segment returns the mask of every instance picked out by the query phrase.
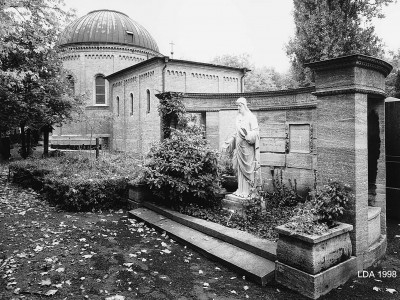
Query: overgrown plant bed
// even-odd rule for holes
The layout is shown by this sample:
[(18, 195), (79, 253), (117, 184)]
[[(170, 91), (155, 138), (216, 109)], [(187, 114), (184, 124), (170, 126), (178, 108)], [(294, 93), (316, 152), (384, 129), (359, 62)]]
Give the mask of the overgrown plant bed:
[(293, 207), (267, 207), (265, 211), (255, 217), (249, 218), (241, 214), (235, 213), (231, 211), (223, 209), (220, 207), (208, 208), (204, 208), (194, 205), (188, 205), (186, 206), (182, 206), (176, 209), (179, 212), (191, 216), (214, 222), (231, 228), (242, 230), (263, 238), (273, 241), (277, 241), (278, 235), (274, 228), (280, 225), (287, 223), (294, 213)]
[(127, 183), (136, 179), (140, 173), (137, 160), (126, 155), (111, 155), (97, 160), (77, 155), (66, 156), (42, 159), (31, 159), (13, 162), (9, 166), (14, 182), (22, 185), (26, 187), (30, 187), (38, 191), (52, 204), (59, 206), (60, 208), (72, 211), (87, 211), (126, 207), (127, 191)]

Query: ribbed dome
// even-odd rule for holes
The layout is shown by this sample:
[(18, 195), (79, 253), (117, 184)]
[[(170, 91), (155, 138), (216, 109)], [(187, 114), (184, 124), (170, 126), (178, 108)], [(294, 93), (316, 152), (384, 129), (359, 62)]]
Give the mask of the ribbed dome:
[(66, 27), (60, 36), (59, 42), (59, 46), (64, 46), (72, 44), (80, 44), (107, 43), (125, 45), (137, 46), (149, 49), (154, 51), (159, 52), (158, 46), (147, 30), (142, 26), (128, 17), (128, 16), (120, 12), (109, 10), (97, 10), (91, 12), (84, 16), (76, 20)]

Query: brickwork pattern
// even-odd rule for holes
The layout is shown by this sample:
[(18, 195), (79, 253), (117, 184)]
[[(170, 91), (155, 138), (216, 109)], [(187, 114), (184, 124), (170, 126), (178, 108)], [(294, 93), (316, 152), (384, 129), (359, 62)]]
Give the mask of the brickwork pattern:
[[(161, 67), (152, 65), (127, 74), (124, 74), (117, 78), (110, 80), (111, 91), (109, 96), (113, 100), (111, 105), (115, 119), (113, 123), (113, 148), (118, 151), (126, 151), (144, 154), (150, 149), (151, 144), (160, 140), (160, 117), (157, 110), (158, 100), (154, 95), (162, 89), (161, 82)], [(118, 113), (117, 96), (119, 99), (119, 111)], [(148, 103), (148, 91), (150, 96), (150, 102)], [(150, 103), (150, 111), (147, 110)]]
[[(108, 98), (109, 90), (108, 84), (106, 82), (106, 104), (102, 106), (96, 106), (94, 93), (95, 87), (95, 77), (100, 74), (106, 76), (137, 63), (147, 60), (149, 53), (134, 47), (101, 45), (97, 46), (89, 46), (69, 47), (62, 52), (61, 57), (64, 67), (73, 75), (75, 94), (84, 95), (86, 106), (91, 108), (91, 115), (97, 115), (98, 118), (104, 118), (104, 110), (111, 112), (113, 99)], [(52, 137), (53, 140), (62, 141), (64, 135), (66, 140), (70, 139), (66, 135), (78, 137), (85, 143), (88, 139), (88, 131), (86, 122), (81, 122), (77, 121), (65, 124), (60, 128), (56, 128)], [(100, 124), (95, 128), (93, 133), (95, 136), (112, 137), (111, 125), (106, 122), (96, 122)], [(122, 101), (120, 105), (125, 105)], [(119, 118), (115, 114), (114, 118)]]

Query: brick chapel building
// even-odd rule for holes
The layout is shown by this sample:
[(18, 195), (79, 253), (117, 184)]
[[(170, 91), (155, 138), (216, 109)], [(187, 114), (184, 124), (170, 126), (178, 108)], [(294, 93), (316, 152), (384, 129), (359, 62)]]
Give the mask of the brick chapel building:
[(55, 129), (51, 137), (52, 147), (67, 147), (93, 144), (93, 138), (100, 137), (103, 144), (107, 144), (111, 149), (119, 151), (131, 151), (143, 155), (149, 148), (152, 142), (161, 140), (160, 118), (157, 108), (159, 100), (155, 95), (167, 91), (190, 93), (243, 93), (243, 81), (246, 70), (242, 69), (191, 61), (172, 59), (160, 53), (156, 42), (145, 28), (123, 13), (110, 10), (96, 10), (72, 22), (62, 33), (59, 42), (59, 46), (64, 67), (70, 72), (69, 76), (74, 93), (86, 96), (85, 116), (79, 121), (63, 125)]

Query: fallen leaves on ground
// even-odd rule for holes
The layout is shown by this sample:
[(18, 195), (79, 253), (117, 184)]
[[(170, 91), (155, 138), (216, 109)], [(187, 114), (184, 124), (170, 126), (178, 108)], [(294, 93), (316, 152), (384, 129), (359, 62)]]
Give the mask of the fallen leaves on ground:
[[(304, 299), (299, 295), (280, 288), (275, 285), (263, 287), (257, 286), (218, 264), (204, 259), (186, 246), (182, 246), (170, 238), (166, 232), (160, 233), (141, 222), (128, 218), (126, 210), (80, 213), (61, 211), (55, 207), (49, 206), (38, 193), (30, 189), (26, 190), (5, 181), (5, 177), (0, 177), (0, 218), (2, 227), (0, 231), (0, 240), (5, 242), (0, 244), (0, 299), (27, 299), (31, 300), (48, 299), (60, 300), (67, 299), (119, 300), (142, 299), (267, 299), (266, 295), (272, 299)], [(373, 290), (389, 297), (398, 297), (396, 286), (388, 284), (384, 287), (374, 287)], [(346, 293), (356, 292), (361, 283), (354, 281), (354, 284), (347, 284)], [(371, 296), (378, 294), (371, 292), (372, 286), (385, 283), (370, 280), (374, 284), (367, 287)], [(339, 291), (343, 292), (345, 287), (341, 287)]]
[[(176, 243), (166, 232), (160, 233), (140, 222), (126, 217), (126, 211), (82, 212), (66, 212), (50, 206), (44, 201), (38, 193), (30, 189), (25, 190), (4, 180), (0, 182), (0, 213), (5, 229), (0, 234), (5, 246), (0, 249), (0, 270), (5, 272), (0, 281), (0, 299), (12, 299), (16, 295), (34, 300), (45, 297), (51, 299), (98, 299), (115, 300), (128, 299), (132, 296), (140, 298), (147, 294), (155, 297), (177, 299), (181, 297), (193, 298), (204, 297), (198, 288), (203, 288), (214, 292), (218, 290), (229, 297), (229, 290), (225, 288), (224, 280), (229, 280), (229, 285), (233, 284), (231, 272), (221, 268), (206, 260), (201, 260), (197, 253)], [(199, 275), (209, 282), (198, 282)], [(196, 266), (197, 276), (192, 273), (192, 266)], [(236, 277), (238, 288), (241, 283)]]
[(384, 291), (391, 293), (392, 294), (397, 293), (397, 290), (390, 288), (386, 288), (386, 290)]

